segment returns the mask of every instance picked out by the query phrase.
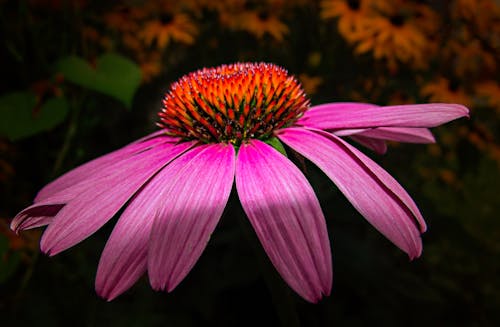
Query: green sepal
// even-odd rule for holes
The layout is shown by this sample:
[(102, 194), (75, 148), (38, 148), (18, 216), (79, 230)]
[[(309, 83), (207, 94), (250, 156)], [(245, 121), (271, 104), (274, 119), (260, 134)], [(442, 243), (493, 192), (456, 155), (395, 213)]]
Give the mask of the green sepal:
[(286, 157), (288, 157), (285, 149), (283, 145), (276, 136), (266, 140), (265, 143), (271, 146)]

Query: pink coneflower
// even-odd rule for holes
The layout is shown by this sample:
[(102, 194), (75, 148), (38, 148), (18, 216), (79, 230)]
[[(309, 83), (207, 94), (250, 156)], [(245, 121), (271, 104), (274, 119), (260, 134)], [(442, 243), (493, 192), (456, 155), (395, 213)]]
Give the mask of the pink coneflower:
[(422, 253), (421, 234), (427, 228), (419, 210), (409, 195), (387, 172), (341, 137), (347, 136), (379, 152), (385, 152), (385, 140), (426, 143), (435, 141), (428, 129), (469, 114), (466, 107), (456, 104), (430, 104), (381, 107), (363, 103), (331, 103), (311, 107), (299, 83), (282, 68), (266, 63), (238, 63), (195, 71), (173, 84), (164, 100), (159, 123), (162, 129), (116, 151), (98, 158), (70, 171), (44, 187), (35, 198), (34, 204), (20, 212), (10, 226), (16, 231), (48, 225), (41, 240), (41, 250), (51, 256), (72, 247), (99, 229), (120, 210), (124, 208), (102, 253), (96, 276), (96, 290), (99, 295), (110, 300), (127, 290), (147, 271), (152, 288), (171, 292), (185, 277), (201, 255), (227, 203), (234, 180), (241, 203), (264, 249), (275, 267), (290, 287), (306, 300), (316, 302), (330, 293), (332, 278), (330, 245), (324, 218), (319, 202), (305, 176), (282, 152), (280, 141), (317, 165), (338, 187), (357, 210), (378, 230), (413, 259)]

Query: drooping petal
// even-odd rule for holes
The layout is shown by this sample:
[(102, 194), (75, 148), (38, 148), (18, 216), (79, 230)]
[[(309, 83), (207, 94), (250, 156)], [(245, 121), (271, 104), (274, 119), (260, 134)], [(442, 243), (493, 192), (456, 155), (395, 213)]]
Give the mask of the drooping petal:
[(184, 154), (160, 172), (147, 187), (162, 188), (157, 196), (163, 199), (158, 205), (153, 217), (147, 219), (154, 219), (148, 253), (148, 272), (151, 285), (154, 289), (171, 291), (181, 282), (197, 261), (205, 247), (222, 214), (230, 193), (234, 177), (235, 153), (233, 146), (225, 144), (212, 144), (197, 147)]
[(325, 130), (337, 136), (349, 136), (355, 141), (379, 154), (383, 154), (388, 150), (385, 141), (392, 141), (412, 143), (434, 143), (435, 141), (434, 137), (428, 128), (395, 127), (379, 127), (377, 128), (361, 128), (351, 129), (329, 130)]
[(121, 168), (95, 182), (94, 186), (88, 189), (65, 205), (58, 213), (43, 235), (41, 241), (41, 250), (50, 255), (54, 255), (78, 243), (96, 231), (112, 217), (148, 179), (175, 157), (189, 148), (193, 143), (187, 142), (175, 145), (166, 143), (135, 157), (131, 160), (124, 161)]
[(114, 227), (101, 256), (98, 267), (95, 284), (96, 292), (102, 297), (110, 301), (115, 298), (128, 289), (146, 272), (147, 266), (147, 255), (149, 239), (153, 222), (153, 218), (158, 207), (164, 202), (169, 201), (163, 197), (159, 196), (164, 188), (163, 184), (153, 180), (140, 191), (135, 196), (125, 210)]
[(468, 116), (469, 110), (462, 105), (441, 103), (384, 106), (380, 107), (369, 104), (359, 103), (344, 103), (338, 104), (333, 103), (316, 106), (305, 112), (303, 116), (297, 121), (297, 125), (313, 128), (334, 131), (332, 130), (349, 129), (383, 127), (410, 127), (427, 128), (434, 127), (458, 118)]
[(71, 170), (50, 183), (40, 190), (35, 198), (34, 202), (40, 202), (67, 188), (72, 186), (84, 180), (91, 178), (95, 174), (99, 172), (106, 171), (110, 164), (115, 164), (151, 147), (167, 142), (172, 142), (178, 140), (166, 136), (162, 137), (155, 137), (157, 133), (153, 133), (149, 138), (145, 138), (141, 141), (136, 141), (133, 143), (110, 153), (97, 158)]
[(356, 134), (359, 134), (370, 129), (365, 128), (362, 128), (358, 129), (343, 129), (331, 131), (328, 132), (333, 132), (331, 133), (341, 137), (344, 136), (348, 136)]
[(322, 296), (330, 293), (332, 278), (330, 246), (323, 214), (314, 192), (304, 176), (296, 166), (288, 159), (268, 145), (258, 140), (253, 140), (246, 144), (242, 144), (239, 150), (236, 165), (236, 187), (243, 207), (258, 237), (271, 261), (283, 278), (297, 293), (310, 302), (318, 302)]
[(379, 127), (381, 128), (368, 129), (354, 135), (367, 137), (375, 139), (395, 141), (399, 142), (414, 143), (434, 143), (435, 139), (433, 135), (429, 129), (425, 128), (415, 128), (393, 127)]
[[(153, 155), (158, 151), (157, 146), (161, 146), (160, 152), (165, 147), (173, 147), (176, 143), (168, 142), (164, 140), (160, 143), (144, 148), (140, 147), (140, 152), (128, 153), (123, 157), (112, 160), (106, 164), (103, 162), (101, 167), (97, 168), (93, 171), (87, 171), (88, 176), (81, 175), (73, 179), (74, 183), (66, 185), (62, 190), (54, 190), (49, 194), (21, 212), (20, 214), (24, 214), (25, 211), (33, 208), (56, 204), (64, 204), (80, 197), (84, 193), (90, 189), (95, 189), (95, 186), (99, 184), (104, 180), (120, 173), (124, 168), (133, 163), (140, 158)], [(135, 149), (138, 147), (130, 146), (131, 149)], [(71, 171), (66, 174), (71, 176), (72, 172)], [(76, 170), (80, 170), (81, 167), (77, 167)]]
[[(168, 188), (168, 182), (176, 172), (176, 167), (166, 168), (156, 176), (133, 198), (116, 224), (102, 254), (98, 268), (96, 280), (96, 290), (99, 295), (110, 301), (131, 287), (146, 270), (147, 266), (147, 255), (150, 236), (155, 216), (162, 206), (171, 201), (164, 193)], [(232, 177), (227, 177), (230, 181), (232, 183)], [(230, 171), (229, 176), (233, 175)]]
[(319, 130), (312, 131), (299, 128), (289, 128), (281, 131), (278, 137), (286, 144), (316, 164), (338, 187), (357, 210), (380, 232), (409, 255), (410, 259), (417, 257), (421, 254), (422, 248), (420, 233), (425, 231), (426, 225), (416, 205), (404, 189), (384, 170), (374, 162), (359, 151), (336, 136)]
[(385, 154), (387, 150), (387, 145), (385, 141), (384, 140), (376, 139), (368, 137), (365, 137), (362, 135), (355, 134), (357, 135), (351, 135), (350, 138), (355, 141), (380, 155)]
[(44, 226), (48, 224), (52, 221), (54, 216), (59, 212), (64, 205), (62, 204), (55, 204), (53, 205), (48, 205), (36, 206), (30, 207), (24, 210), (15, 217), (11, 222), (10, 227), (13, 231), (17, 233), (20, 231), (34, 228)]

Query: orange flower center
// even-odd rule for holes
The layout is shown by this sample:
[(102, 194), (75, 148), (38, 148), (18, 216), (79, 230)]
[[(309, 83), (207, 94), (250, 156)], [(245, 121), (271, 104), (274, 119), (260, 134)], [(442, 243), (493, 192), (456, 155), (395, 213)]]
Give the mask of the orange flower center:
[(180, 137), (187, 140), (199, 140), (206, 143), (215, 143), (224, 142), (238, 145), (247, 140), (253, 138), (265, 140), (273, 136), (273, 131), (289, 126), (295, 122), (309, 107), (309, 102), (299, 82), (284, 69), (275, 65), (266, 63), (236, 63), (212, 68), (205, 68), (186, 75), (172, 85), (163, 102), (164, 107), (159, 114), (160, 119), (159, 126), (165, 129), (168, 135)]

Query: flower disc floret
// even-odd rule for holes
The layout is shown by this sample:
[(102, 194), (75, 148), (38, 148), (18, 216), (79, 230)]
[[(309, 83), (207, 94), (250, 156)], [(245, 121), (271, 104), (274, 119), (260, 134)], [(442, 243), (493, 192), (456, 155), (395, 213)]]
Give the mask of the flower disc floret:
[(204, 68), (184, 76), (172, 84), (171, 88), (163, 100), (163, 110), (159, 113), (160, 119), (159, 125), (165, 129), (168, 135), (179, 137), (186, 140), (199, 140), (205, 143), (230, 143), (239, 145), (246, 140), (254, 138), (264, 140), (272, 137), (273, 131), (292, 125), (309, 107), (309, 102), (299, 82), (284, 69), (278, 66), (267, 63), (236, 63), (228, 65), (223, 65), (213, 68)]

